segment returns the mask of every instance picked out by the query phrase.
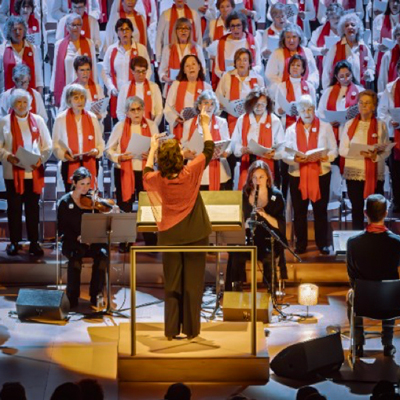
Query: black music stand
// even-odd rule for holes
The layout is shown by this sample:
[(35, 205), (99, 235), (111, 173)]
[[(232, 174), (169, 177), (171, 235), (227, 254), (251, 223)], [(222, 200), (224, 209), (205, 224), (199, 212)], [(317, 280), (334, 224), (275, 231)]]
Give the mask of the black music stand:
[(81, 242), (89, 244), (99, 243), (103, 243), (107, 244), (108, 250), (108, 260), (106, 274), (107, 305), (106, 309), (93, 315), (111, 315), (115, 314), (119, 316), (125, 316), (117, 311), (112, 309), (111, 304), (111, 281), (110, 276), (111, 254), (111, 244), (123, 242), (136, 242), (136, 214), (132, 213), (112, 213), (108, 214), (92, 213), (83, 214), (81, 226)]

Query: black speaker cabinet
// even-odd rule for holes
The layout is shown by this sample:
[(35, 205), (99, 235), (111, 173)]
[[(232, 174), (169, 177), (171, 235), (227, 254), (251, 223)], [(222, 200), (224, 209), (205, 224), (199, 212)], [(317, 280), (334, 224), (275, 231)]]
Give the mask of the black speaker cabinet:
[(67, 318), (70, 308), (69, 300), (64, 292), (59, 290), (26, 289), (20, 289), (16, 303), (18, 318), (22, 320), (25, 319), (33, 318), (53, 320), (63, 320)]
[(292, 345), (283, 350), (277, 354), (270, 364), (271, 369), (275, 372), (276, 375), (288, 378), (301, 380), (304, 379), (310, 379), (318, 375), (323, 375), (327, 373), (339, 370), (344, 361), (344, 356), (340, 333), (334, 334)]

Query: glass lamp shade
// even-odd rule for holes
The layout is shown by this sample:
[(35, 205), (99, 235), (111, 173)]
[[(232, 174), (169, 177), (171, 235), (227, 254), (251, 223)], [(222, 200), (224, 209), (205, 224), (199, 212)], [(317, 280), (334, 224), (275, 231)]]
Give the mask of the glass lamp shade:
[(309, 306), (313, 306), (318, 304), (319, 289), (317, 285), (313, 284), (301, 284), (298, 289), (298, 302), (300, 305)]

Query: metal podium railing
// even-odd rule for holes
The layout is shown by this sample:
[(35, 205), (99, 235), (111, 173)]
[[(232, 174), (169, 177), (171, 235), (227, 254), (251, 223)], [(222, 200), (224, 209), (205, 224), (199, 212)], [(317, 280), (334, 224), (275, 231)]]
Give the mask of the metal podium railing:
[(257, 305), (256, 301), (257, 289), (256, 271), (257, 259), (257, 248), (254, 246), (132, 246), (130, 251), (131, 261), (131, 268), (130, 272), (131, 276), (131, 317), (130, 321), (131, 325), (131, 356), (136, 356), (136, 263), (136, 253), (153, 252), (200, 252), (204, 253), (211, 252), (242, 252), (246, 252), (250, 253), (251, 271), (251, 335), (250, 341), (251, 345), (251, 355), (256, 356), (257, 352), (256, 327), (257, 317)]

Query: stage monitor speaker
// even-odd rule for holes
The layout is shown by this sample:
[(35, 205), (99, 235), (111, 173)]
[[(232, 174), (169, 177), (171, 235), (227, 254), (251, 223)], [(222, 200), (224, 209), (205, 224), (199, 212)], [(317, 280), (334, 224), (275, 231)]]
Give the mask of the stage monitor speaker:
[[(223, 321), (250, 321), (251, 317), (251, 293), (245, 292), (233, 292), (225, 291), (223, 299)], [(257, 321), (261, 321), (265, 323), (271, 322), (272, 312), (272, 304), (270, 296), (268, 293), (257, 292)]]
[(57, 290), (27, 289), (20, 289), (17, 299), (16, 304), (17, 313), (20, 320), (28, 319), (55, 320), (63, 320), (67, 318), (70, 307), (69, 301), (66, 295), (63, 291)]
[(316, 376), (339, 370), (344, 361), (344, 356), (340, 333), (330, 335), (310, 340), (300, 343), (292, 345), (283, 350), (277, 354), (270, 364), (271, 369), (275, 372), (276, 375), (288, 378), (301, 380), (314, 378)]

